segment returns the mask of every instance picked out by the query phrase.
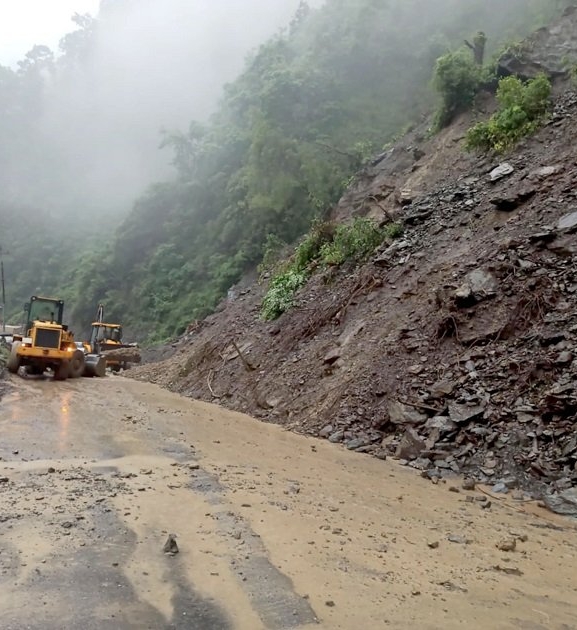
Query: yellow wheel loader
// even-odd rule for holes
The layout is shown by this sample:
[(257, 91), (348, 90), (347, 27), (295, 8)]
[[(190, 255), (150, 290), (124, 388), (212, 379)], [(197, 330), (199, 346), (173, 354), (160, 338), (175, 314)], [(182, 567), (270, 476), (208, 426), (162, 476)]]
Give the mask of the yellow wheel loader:
[(106, 358), (106, 366), (115, 372), (125, 369), (132, 363), (139, 363), (141, 359), (140, 352), (137, 344), (125, 344), (122, 339), (123, 333), (122, 326), (118, 324), (104, 323), (104, 308), (103, 304), (99, 304), (97, 311), (96, 320), (92, 324), (90, 341), (85, 344), (87, 351), (95, 354), (102, 355)]
[(14, 335), (7, 367), (10, 372), (16, 374), (22, 368), (30, 375), (42, 375), (48, 368), (53, 371), (55, 380), (62, 380), (84, 376), (105, 376), (105, 360), (98, 355), (87, 354), (77, 347), (73, 334), (63, 322), (64, 301), (56, 299), (33, 296), (25, 306), (25, 323), (23, 327), (23, 333)]

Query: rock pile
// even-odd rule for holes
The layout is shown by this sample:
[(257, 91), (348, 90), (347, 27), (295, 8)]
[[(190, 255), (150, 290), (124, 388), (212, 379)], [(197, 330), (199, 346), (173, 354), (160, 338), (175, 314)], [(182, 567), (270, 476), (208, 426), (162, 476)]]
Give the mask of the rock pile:
[[(424, 251), (432, 234), (443, 232), (487, 216), (489, 204), (498, 213), (526, 212), (510, 216), (508, 233), (494, 239), (494, 247), (471, 256), (450, 283), (435, 288), (437, 342), (450, 351), (432, 350), (425, 321), (402, 329), (397, 340), (406, 352), (425, 350), (424, 360), (407, 367), (411, 382), (404, 401), (386, 402), (384, 411), (360, 432), (351, 428), (363, 422), (345, 420), (325, 427), (319, 434), (335, 442), (345, 441), (347, 448), (383, 457), (391, 453), (431, 477), (472, 471), (478, 480), (511, 489), (518, 487), (543, 489), (546, 484), (561, 492), (577, 484), (577, 392), (575, 381), (577, 374), (577, 266), (577, 214), (572, 187), (563, 189), (556, 198), (548, 197), (553, 179), (555, 188), (577, 175), (572, 164), (529, 167), (532, 160), (519, 159), (521, 169), (506, 162), (490, 170), (489, 174), (470, 177), (459, 183), (443, 187), (408, 206), (404, 219), (406, 229), (405, 238), (381, 249), (373, 264), (382, 270), (407, 265)], [(568, 211), (550, 223), (541, 223), (544, 202)], [(575, 106), (575, 95), (567, 94), (555, 110), (567, 113)], [(508, 179), (520, 169), (516, 182)], [(534, 208), (523, 207), (535, 198)], [(494, 187), (499, 182), (498, 196)]]

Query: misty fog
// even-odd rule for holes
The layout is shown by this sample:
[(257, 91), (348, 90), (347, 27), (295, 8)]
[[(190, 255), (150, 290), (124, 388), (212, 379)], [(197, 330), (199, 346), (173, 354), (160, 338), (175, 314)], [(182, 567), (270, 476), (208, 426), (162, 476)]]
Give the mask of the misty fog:
[(103, 0), (94, 34), (88, 36), (87, 49), (73, 64), (58, 62), (53, 73), (43, 72), (42, 114), (28, 127), (29, 139), (15, 140), (2, 176), (10, 201), (42, 208), (58, 215), (76, 216), (97, 212), (109, 216), (128, 212), (135, 198), (147, 185), (169, 173), (170, 154), (159, 150), (161, 129), (185, 129), (192, 119), (206, 119), (216, 107), (223, 85), (240, 73), (247, 54), (276, 31), (288, 24), (300, 0), (229, 0), (217, 2), (209, 0)]
[[(264, 255), (285, 243), (296, 243), (314, 221), (327, 216), (361, 166), (412, 124), (433, 113), (438, 98), (431, 86), (435, 62), (449, 50), (465, 50), (464, 40), (482, 29), (487, 35), (487, 72), (493, 54), (551, 20), (570, 0), (380, 0), (316, 0), (317, 11), (296, 0), (103, 0), (97, 20), (76, 15), (57, 55), (36, 46), (14, 70), (0, 66), (0, 244), (12, 253), (6, 257), (9, 313), (13, 315), (33, 292), (63, 296), (71, 305), (71, 322), (81, 327), (93, 319), (95, 306), (101, 302), (139, 339), (162, 340), (184, 331), (192, 319), (201, 319), (213, 311), (231, 286), (261, 263)], [(270, 38), (284, 28), (284, 36)], [(207, 125), (190, 125), (196, 119)]]

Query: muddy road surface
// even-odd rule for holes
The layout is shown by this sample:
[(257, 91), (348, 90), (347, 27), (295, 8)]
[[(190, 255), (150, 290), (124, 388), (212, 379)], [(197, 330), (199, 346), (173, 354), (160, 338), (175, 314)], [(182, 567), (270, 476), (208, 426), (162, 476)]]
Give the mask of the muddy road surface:
[[(299, 436), (207, 404), (193, 402), (148, 385), (115, 377), (59, 383), (12, 378), (10, 391), (0, 403), (0, 623), (1, 630), (142, 630), (146, 629), (241, 630), (307, 628), (346, 629), (370, 628), (427, 629), (471, 628), (549, 630), (577, 628), (577, 538), (574, 523), (557, 519), (533, 504), (511, 499), (488, 499), (482, 492), (462, 490), (459, 480), (435, 485), (393, 462), (382, 462)], [(175, 534), (179, 552), (173, 556), (162, 551), (169, 534)]]

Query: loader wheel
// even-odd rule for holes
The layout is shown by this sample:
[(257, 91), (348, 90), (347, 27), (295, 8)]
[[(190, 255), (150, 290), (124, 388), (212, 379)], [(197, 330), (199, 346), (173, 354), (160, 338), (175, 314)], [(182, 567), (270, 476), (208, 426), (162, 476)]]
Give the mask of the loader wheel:
[(18, 341), (14, 341), (12, 345), (10, 355), (7, 362), (7, 368), (10, 373), (16, 374), (21, 366), (21, 358), (18, 354), (18, 349), (22, 343)]
[(54, 380), (59, 381), (63, 381), (67, 379), (69, 375), (69, 361), (61, 361), (59, 365), (55, 368), (54, 373)]
[(72, 355), (72, 357), (69, 362), (69, 370), (68, 377), (73, 379), (78, 378), (84, 373), (85, 363), (85, 359), (84, 354), (81, 350), (76, 350)]

